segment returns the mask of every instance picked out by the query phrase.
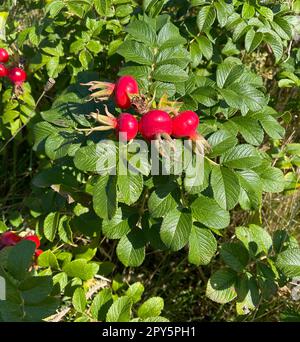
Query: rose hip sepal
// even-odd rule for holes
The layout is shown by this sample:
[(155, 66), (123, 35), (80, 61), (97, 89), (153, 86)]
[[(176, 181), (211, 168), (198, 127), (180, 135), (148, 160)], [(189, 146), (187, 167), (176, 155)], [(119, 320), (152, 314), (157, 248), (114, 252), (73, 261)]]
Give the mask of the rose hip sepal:
[(131, 105), (131, 98), (139, 94), (139, 90), (137, 82), (133, 77), (129, 76), (123, 76), (115, 83), (117, 84), (107, 82), (103, 82), (93, 81), (87, 83), (83, 83), (80, 85), (85, 85), (89, 86), (89, 91), (91, 91), (90, 98), (96, 101), (102, 101), (107, 100), (114, 94), (116, 104), (119, 108), (124, 109), (128, 109)]
[(185, 111), (180, 113), (172, 119), (173, 127), (172, 136), (176, 138), (188, 138), (192, 140), (195, 144), (195, 151), (202, 155), (205, 153), (205, 149), (209, 149), (210, 146), (207, 142), (197, 131), (200, 122), (198, 116), (195, 112), (191, 111)]

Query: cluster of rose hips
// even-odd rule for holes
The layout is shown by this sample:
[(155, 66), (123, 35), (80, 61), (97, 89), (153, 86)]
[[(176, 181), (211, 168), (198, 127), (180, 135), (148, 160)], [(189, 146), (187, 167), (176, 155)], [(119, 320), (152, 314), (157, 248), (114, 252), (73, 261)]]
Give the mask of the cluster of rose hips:
[(82, 85), (88, 85), (90, 91), (97, 90), (89, 96), (96, 101), (107, 99), (113, 95), (116, 105), (120, 108), (126, 110), (132, 106), (136, 109), (138, 113), (143, 115), (138, 122), (137, 117), (129, 113), (122, 113), (116, 118), (106, 110), (106, 116), (98, 113), (91, 113), (92, 117), (106, 126), (97, 127), (89, 131), (102, 131), (108, 129), (115, 129), (118, 136), (123, 133), (128, 141), (134, 139), (139, 132), (146, 141), (165, 139), (170, 142), (172, 141), (171, 136), (175, 138), (187, 138), (192, 140), (200, 149), (203, 154), (203, 149), (207, 144), (203, 137), (197, 131), (199, 123), (199, 116), (194, 112), (189, 110), (180, 112), (171, 107), (156, 109), (151, 109), (146, 104), (145, 97), (139, 94), (139, 89), (137, 81), (132, 76), (122, 76), (116, 84), (110, 83), (93, 81)]
[(13, 246), (14, 246), (18, 243), (23, 240), (26, 240), (34, 242), (36, 246), (35, 255), (34, 255), (36, 259), (43, 253), (43, 250), (39, 249), (40, 245), (40, 239), (35, 235), (34, 234), (25, 236), (26, 237), (22, 237), (13, 232), (9, 231), (5, 232), (0, 235), (0, 250), (6, 247)]
[(7, 77), (9, 78), (12, 83), (16, 86), (20, 87), (26, 80), (27, 75), (25, 71), (21, 68), (17, 67), (8, 68), (4, 65), (9, 62), (9, 55), (6, 49), (2, 48), (0, 48), (0, 78)]

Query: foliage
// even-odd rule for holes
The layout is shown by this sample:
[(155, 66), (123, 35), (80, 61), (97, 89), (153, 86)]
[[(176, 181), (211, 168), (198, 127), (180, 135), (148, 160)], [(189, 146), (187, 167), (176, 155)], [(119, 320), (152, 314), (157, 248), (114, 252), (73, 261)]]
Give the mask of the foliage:
[[(237, 315), (249, 315), (274, 296), (294, 277), (300, 276), (300, 255), (298, 241), (280, 226), (270, 235), (257, 218), (249, 226), (232, 228), (232, 217), (236, 211), (249, 212), (260, 219), (265, 194), (292, 193), (299, 187), (299, 143), (282, 144), (289, 115), (276, 106), (268, 78), (249, 62), (253, 56), (266, 55), (273, 71), (277, 72), (274, 87), (282, 89), (299, 86), (298, 72), (299, 50), (291, 48), (298, 17), (288, 4), (271, 1), (154, 1), (108, 0), (61, 1), (53, 0), (42, 6), (33, 1), (31, 9), (37, 10), (40, 19), (21, 31), (8, 15), (5, 39), (0, 44), (24, 55), (30, 76), (23, 95), (11, 101), (11, 86), (4, 81), (1, 97), (0, 137), (7, 139), (32, 118), (37, 110), (31, 92), (38, 98), (49, 77), (56, 79), (55, 99), (44, 98), (41, 111), (33, 118), (34, 124), (29, 130), (29, 141), (34, 141), (33, 149), (39, 159), (39, 169), (32, 180), (32, 193), (24, 200), (30, 212), (30, 224), (42, 238), (47, 250), (39, 258), (37, 270), (23, 271), (24, 277), (32, 280), (33, 291), (44, 293), (47, 298), (57, 304), (57, 299), (69, 308), (67, 319), (79, 321), (95, 321), (166, 320), (161, 315), (163, 300), (156, 295), (137, 307), (145, 287), (138, 281), (128, 287), (114, 279), (111, 288), (99, 289), (93, 298), (89, 297), (90, 290), (113, 272), (114, 264), (103, 260), (104, 254), (115, 255), (125, 268), (146, 265), (154, 252), (180, 254), (194, 265), (207, 267), (209, 271), (206, 294), (209, 299), (222, 304), (235, 300)], [(104, 104), (86, 100), (90, 92), (81, 84), (96, 80), (115, 82), (121, 75), (131, 75), (137, 79), (143, 98), (155, 108), (160, 106), (164, 97), (181, 104), (180, 110), (195, 110), (200, 118), (199, 133), (206, 138), (211, 148), (201, 160), (202, 170), (191, 174), (186, 164), (183, 174), (159, 175), (152, 176), (150, 172), (153, 161), (148, 153), (141, 155), (138, 141), (122, 145), (109, 132), (95, 131), (87, 135), (80, 130), (95, 127), (95, 121), (88, 115), (92, 112), (104, 112)], [(52, 314), (55, 306), (48, 305), (35, 316), (33, 312), (8, 317), (0, 310), (3, 320), (41, 320)], [(131, 175), (112, 174), (111, 160), (124, 161), (140, 172)], [(23, 279), (18, 279), (13, 288), (23, 297)], [(115, 115), (121, 113), (110, 98), (106, 103)], [(54, 281), (44, 285), (35, 278), (50, 278)], [(100, 175), (99, 165), (105, 165), (108, 172)], [(15, 274), (8, 261), (5, 272)], [(184, 140), (177, 140), (178, 149)], [(21, 2), (25, 9), (29, 2)]]

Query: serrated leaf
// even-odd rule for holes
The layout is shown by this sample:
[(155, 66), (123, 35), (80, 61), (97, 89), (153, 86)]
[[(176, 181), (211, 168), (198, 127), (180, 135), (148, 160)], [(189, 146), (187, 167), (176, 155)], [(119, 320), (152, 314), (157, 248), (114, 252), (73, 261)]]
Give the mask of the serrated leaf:
[(263, 39), (263, 33), (259, 32), (256, 32), (251, 28), (247, 33), (245, 37), (245, 47), (247, 52), (252, 52), (259, 46)]
[(225, 152), (221, 157), (221, 163), (231, 168), (245, 169), (249, 168), (253, 168), (261, 164), (261, 160), (259, 155), (257, 151), (253, 146), (245, 144), (241, 144)]
[(134, 41), (129, 40), (125, 42), (118, 48), (117, 52), (124, 57), (126, 61), (130, 61), (143, 65), (147, 65), (151, 66), (153, 63), (154, 57), (152, 52), (150, 48), (141, 43)]
[(290, 248), (278, 254), (276, 261), (276, 265), (286, 276), (291, 278), (294, 277), (299, 277), (300, 275), (300, 248)]
[(93, 207), (95, 211), (98, 216), (104, 219), (111, 219), (115, 214), (117, 207), (117, 177), (108, 175), (106, 176), (100, 176), (97, 181), (94, 187), (93, 192)]
[(247, 265), (249, 261), (249, 255), (247, 249), (240, 243), (224, 243), (221, 248), (220, 254), (222, 259), (230, 268), (237, 272), (240, 272), (244, 270)]
[(154, 29), (147, 23), (144, 21), (138, 20), (131, 23), (127, 26), (125, 30), (136, 40), (140, 42), (148, 44), (151, 46), (155, 45), (156, 39), (156, 33)]
[(160, 235), (162, 240), (165, 245), (173, 251), (177, 251), (184, 247), (187, 244), (191, 230), (192, 226), (192, 217), (190, 212), (186, 211), (180, 211), (176, 209), (167, 214), (164, 218), (161, 226)]
[(130, 205), (136, 202), (139, 198), (140, 197), (143, 190), (143, 176), (140, 174), (137, 175), (129, 173), (128, 175), (119, 175), (118, 178), (117, 184), (119, 192), (118, 194), (118, 198), (119, 202), (126, 203), (124, 204)]
[(106, 321), (109, 322), (128, 322), (130, 321), (131, 313), (131, 309), (132, 303), (129, 297), (125, 296), (118, 298), (111, 306), (107, 313), (106, 317)]
[(248, 227), (237, 227), (236, 230), (236, 235), (237, 237), (245, 246), (252, 254), (256, 255), (262, 252), (266, 253), (267, 254), (270, 249), (272, 245), (272, 239), (271, 237), (266, 230), (256, 225), (253, 225), (253, 224)]
[(221, 208), (226, 210), (230, 210), (234, 208), (238, 201), (240, 191), (240, 187), (239, 180), (235, 172), (227, 168), (220, 166), (222, 167), (213, 167), (211, 175), (211, 185), (213, 190), (214, 198)]
[(162, 298), (160, 297), (153, 297), (149, 299), (140, 306), (138, 310), (138, 316), (143, 319), (145, 319), (151, 317), (156, 317), (160, 315), (164, 307), (164, 302)]
[(189, 251), (188, 258), (189, 262), (198, 266), (201, 265), (208, 265), (215, 254), (217, 250), (217, 242), (212, 232), (208, 229), (204, 228), (200, 228), (194, 225), (193, 224), (191, 231), (189, 239)]
[(176, 188), (175, 184), (171, 183), (173, 184), (167, 184), (161, 187), (158, 187), (151, 195), (148, 201), (148, 205), (150, 213), (151, 216), (155, 218), (163, 217), (165, 214), (172, 210), (176, 208), (178, 204), (175, 197), (175, 193), (174, 193)]
[(126, 292), (126, 296), (127, 296), (131, 299), (133, 303), (136, 303), (140, 301), (143, 293), (144, 291), (144, 287), (142, 283), (138, 282), (134, 283), (135, 284), (130, 285)]
[(119, 259), (126, 267), (130, 266), (134, 267), (138, 267), (143, 263), (145, 256), (145, 240), (142, 231), (138, 229), (134, 229), (127, 235), (122, 237), (119, 242), (117, 246), (116, 252)]
[(95, 263), (89, 262), (88, 263), (86, 259), (79, 259), (72, 261), (64, 265), (63, 270), (69, 277), (77, 277), (83, 280), (88, 280), (94, 277), (97, 273), (99, 269), (99, 265)]
[(217, 69), (217, 83), (218, 87), (223, 88), (228, 86), (239, 79), (239, 78), (242, 74), (244, 70), (244, 69), (243, 65), (228, 63), (229, 62), (225, 62), (221, 64), (220, 64)]
[(156, 68), (153, 74), (153, 78), (158, 81), (175, 83), (187, 81), (189, 77), (186, 71), (179, 67), (180, 66), (170, 64), (160, 65), (157, 69)]
[(201, 195), (191, 204), (192, 213), (194, 220), (203, 224), (208, 227), (217, 229), (221, 229), (225, 228), (229, 225), (230, 221), (230, 217), (229, 212), (226, 211), (219, 206), (216, 201), (210, 198)]
[(79, 287), (74, 291), (72, 299), (72, 303), (76, 311), (79, 312), (83, 313), (85, 311), (86, 305), (87, 304), (84, 290), (81, 288)]
[(227, 303), (233, 300), (237, 295), (234, 286), (236, 279), (236, 272), (229, 269), (221, 269), (214, 273), (209, 280), (207, 284), (206, 292), (206, 296), (212, 300), (218, 303), (223, 304)]
[(49, 241), (53, 242), (55, 238), (57, 232), (59, 221), (59, 213), (57, 212), (53, 213), (48, 214), (44, 221), (43, 227), (43, 231), (45, 236)]
[(212, 6), (203, 6), (205, 7), (201, 7), (197, 17), (197, 25), (200, 32), (204, 32), (209, 30), (213, 24), (216, 18), (216, 12), (214, 7)]
[(119, 239), (128, 234), (131, 229), (131, 226), (130, 221), (132, 217), (132, 211), (124, 207), (119, 207), (116, 212), (114, 216), (111, 220), (107, 219), (104, 219), (102, 223), (102, 231), (105, 236), (110, 239)]
[(210, 144), (211, 148), (211, 152), (209, 153), (210, 157), (214, 157), (218, 156), (222, 154), (236, 145), (238, 141), (236, 137), (232, 134), (231, 133), (224, 130), (219, 130), (211, 135), (208, 140), (209, 145)]

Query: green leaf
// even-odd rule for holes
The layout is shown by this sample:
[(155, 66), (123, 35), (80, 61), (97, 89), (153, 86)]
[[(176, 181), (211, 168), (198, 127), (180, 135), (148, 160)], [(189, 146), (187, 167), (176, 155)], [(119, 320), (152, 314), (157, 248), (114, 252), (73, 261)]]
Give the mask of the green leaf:
[(95, 8), (98, 14), (102, 16), (111, 16), (111, 6), (112, 1), (110, 0), (94, 0), (94, 2)]
[(254, 29), (251, 28), (247, 33), (245, 37), (245, 47), (247, 52), (252, 52), (259, 46), (263, 39), (263, 33), (261, 32), (255, 32)]
[(92, 144), (88, 146), (83, 147), (77, 150), (74, 157), (74, 163), (77, 168), (82, 171), (103, 173), (108, 172), (113, 169), (115, 165), (112, 161), (116, 161), (116, 149), (115, 145), (110, 144), (106, 143), (99, 143), (97, 144)]
[(157, 43), (160, 49), (161, 50), (167, 48), (174, 47), (180, 45), (186, 44), (186, 40), (180, 35), (179, 30), (175, 25), (170, 22), (167, 22), (161, 29), (158, 35), (157, 39)]
[(56, 0), (47, 4), (46, 9), (47, 14), (48, 12), (50, 13), (50, 17), (54, 18), (55, 17), (59, 14), (61, 10), (65, 7), (65, 3), (61, 0)]
[(273, 116), (269, 114), (268, 109), (265, 109), (265, 110), (255, 116), (259, 121), (265, 131), (271, 138), (276, 139), (281, 139), (283, 138), (285, 134), (285, 130), (277, 121)]
[(142, 283), (138, 282), (134, 283), (135, 284), (130, 285), (126, 292), (126, 296), (130, 298), (134, 304), (140, 301), (143, 293), (144, 291), (144, 287)]
[(167, 184), (157, 188), (151, 195), (148, 201), (148, 206), (150, 213), (151, 216), (155, 218), (163, 217), (165, 214), (172, 210), (176, 208), (178, 204), (176, 200), (176, 193), (175, 195), (176, 189), (176, 185), (173, 183), (169, 184)]
[(32, 263), (34, 251), (35, 251), (35, 244), (31, 241), (20, 241), (17, 245), (10, 249), (8, 254), (7, 265), (8, 272), (16, 279), (20, 280), (24, 279), (28, 270)]
[(134, 41), (128, 40), (122, 44), (118, 49), (117, 52), (124, 57), (127, 62), (130, 61), (140, 64), (145, 65), (149, 65), (149, 66), (153, 64), (154, 57), (152, 52), (150, 48), (141, 43)]
[(106, 317), (106, 322), (128, 322), (130, 321), (131, 313), (131, 309), (132, 303), (130, 298), (126, 296), (125, 296), (118, 298), (111, 306), (108, 311)]
[(156, 33), (154, 29), (148, 24), (144, 21), (143, 21), (138, 20), (131, 23), (126, 27), (125, 31), (129, 33), (134, 39), (140, 42), (148, 44), (152, 47), (156, 42)]
[(220, 253), (221, 257), (226, 264), (232, 269), (237, 272), (242, 272), (245, 268), (247, 265), (249, 261), (249, 255), (247, 249), (240, 243), (224, 243), (222, 245)]
[(103, 48), (100, 42), (93, 40), (91, 40), (87, 43), (86, 47), (87, 45), (88, 50), (89, 50), (95, 54), (98, 54), (102, 49)]
[(219, 206), (216, 201), (210, 198), (201, 195), (193, 202), (191, 206), (193, 218), (197, 221), (205, 225), (205, 226), (217, 229), (221, 229), (225, 228), (229, 225), (230, 221), (230, 217), (229, 213), (220, 207)]
[(201, 228), (198, 227), (193, 224), (189, 238), (189, 251), (188, 258), (189, 262), (198, 266), (201, 265), (208, 265), (215, 254), (217, 250), (217, 242), (213, 234), (209, 229)]
[(228, 4), (224, 2), (226, 1), (220, 0), (219, 1), (214, 3), (215, 9), (216, 7), (217, 14), (217, 18), (220, 25), (220, 27), (224, 27), (226, 25), (228, 18), (227, 6)]
[(267, 32), (265, 33), (264, 34), (264, 38), (265, 42), (269, 44), (271, 47), (273, 51), (275, 58), (277, 64), (282, 57), (283, 53), (283, 46), (281, 41), (279, 37), (274, 33), (274, 34)]
[(281, 38), (287, 40), (291, 39), (292, 35), (292, 28), (288, 21), (286, 20), (282, 17), (276, 16), (274, 22), (270, 23), (272, 27)]
[(93, 300), (91, 305), (90, 307), (90, 311), (93, 318), (99, 321), (105, 321), (107, 313), (113, 302), (112, 296), (111, 289), (107, 288), (105, 288), (98, 293)]
[(258, 168), (255, 170), (259, 175), (261, 179), (263, 191), (268, 192), (275, 193), (284, 191), (285, 181), (282, 171), (279, 169), (274, 167), (268, 166), (269, 167)]
[(86, 71), (89, 67), (89, 64), (92, 62), (93, 58), (89, 51), (85, 50), (82, 50), (79, 54), (79, 60), (81, 63), (81, 64)]
[(142, 230), (136, 228), (136, 229), (132, 230), (128, 235), (122, 237), (119, 242), (117, 246), (116, 252), (119, 259), (127, 268), (129, 266), (136, 267), (140, 266), (143, 262), (145, 258), (145, 241)]
[(111, 220), (105, 219), (103, 220), (102, 227), (102, 231), (105, 236), (110, 239), (119, 239), (128, 234), (131, 229), (132, 211), (125, 207), (119, 207), (116, 212), (114, 216)]
[(204, 32), (209, 30), (213, 24), (216, 18), (216, 12), (214, 7), (212, 6), (203, 6), (205, 7), (201, 7), (197, 17), (197, 25), (199, 29), (200, 32)]
[(257, 151), (253, 146), (245, 144), (241, 144), (225, 152), (221, 157), (221, 163), (231, 168), (246, 169), (250, 168), (250, 169), (255, 167), (261, 164), (261, 160), (259, 155)]
[(214, 273), (209, 280), (207, 284), (206, 292), (206, 296), (212, 300), (218, 303), (223, 304), (227, 303), (233, 300), (237, 295), (234, 286), (235, 282), (237, 278), (236, 272), (229, 269), (221, 269)]
[(143, 189), (143, 176), (140, 174), (137, 175), (129, 173), (128, 175), (120, 175), (118, 176), (117, 185), (119, 191), (118, 194), (118, 199), (119, 201), (128, 205), (131, 205), (137, 201), (140, 197), (142, 193)]
[(64, 265), (63, 270), (69, 277), (77, 277), (83, 280), (87, 280), (91, 279), (97, 274), (99, 267), (99, 265), (95, 263), (89, 262), (88, 263), (86, 259), (77, 259), (75, 260), (70, 262)]
[(158, 81), (166, 82), (170, 82), (174, 83), (183, 82), (187, 81), (189, 77), (186, 71), (183, 70), (183, 69), (176, 65), (168, 64), (167, 64), (159, 66), (157, 69), (156, 68), (153, 74), (153, 78)]
[(57, 212), (53, 213), (48, 214), (44, 221), (43, 227), (44, 231), (44, 234), (47, 239), (52, 242), (54, 241), (57, 232), (59, 221), (59, 213)]
[(294, 277), (299, 277), (300, 275), (300, 248), (290, 248), (286, 250), (277, 255), (276, 265), (286, 276), (291, 278)]
[(66, 243), (71, 244), (73, 243), (72, 232), (70, 225), (70, 219), (68, 216), (64, 215), (60, 220), (59, 222), (58, 229), (58, 233), (61, 240)]
[(246, 19), (251, 19), (255, 14), (255, 7), (249, 4), (249, 2), (244, 2), (242, 12), (242, 17)]
[(164, 307), (164, 302), (162, 298), (160, 297), (153, 297), (149, 299), (140, 306), (138, 310), (138, 316), (143, 319), (145, 319), (151, 317), (156, 317), (160, 315)]
[(227, 131), (223, 130), (219, 130), (211, 135), (208, 140), (209, 145), (210, 144), (211, 148), (210, 157), (214, 157), (218, 156), (222, 154), (236, 145), (238, 141), (236, 137), (234, 135)]
[(238, 297), (238, 300), (236, 304), (237, 311), (238, 315), (244, 315), (250, 313), (251, 310), (254, 310), (259, 303), (260, 297), (259, 289), (258, 288), (257, 283), (254, 277), (253, 277), (248, 274), (243, 274), (239, 279), (237, 283), (236, 289)]
[(238, 201), (240, 190), (239, 180), (235, 172), (225, 167), (213, 167), (211, 175), (211, 184), (216, 202), (220, 205), (220, 207), (226, 210), (230, 210), (234, 208)]
[(46, 250), (48, 251), (45, 251), (39, 256), (38, 261), (38, 265), (41, 267), (49, 267), (53, 269), (59, 269), (59, 265), (56, 257), (51, 250)]
[(162, 240), (165, 245), (173, 251), (177, 251), (184, 247), (187, 244), (191, 230), (192, 226), (192, 218), (191, 214), (187, 211), (175, 209), (175, 210), (169, 212), (164, 218), (161, 226), (160, 235)]
[(247, 143), (257, 146), (258, 146), (263, 142), (264, 134), (263, 130), (259, 124), (257, 120), (250, 118), (248, 116), (244, 117), (237, 117), (232, 120)]
[(85, 310), (87, 302), (86, 301), (85, 292), (82, 288), (78, 287), (74, 292), (72, 299), (72, 303), (76, 311), (83, 313)]
[(207, 60), (211, 60), (213, 52), (213, 46), (211, 42), (208, 38), (204, 36), (199, 36), (201, 37), (197, 38), (197, 42), (199, 46), (200, 50)]
[(104, 219), (111, 219), (115, 215), (117, 207), (117, 177), (108, 175), (106, 176), (100, 176), (97, 181), (94, 187), (93, 192), (93, 207), (95, 211), (98, 216)]
[(274, 17), (273, 11), (269, 8), (265, 6), (259, 6), (258, 8), (258, 12), (263, 16), (270, 21), (273, 21), (273, 17)]
[(198, 103), (200, 103), (207, 107), (211, 107), (215, 105), (218, 101), (217, 96), (217, 94), (214, 88), (207, 86), (203, 86), (205, 87), (198, 87), (191, 95), (192, 98)]
[(217, 75), (216, 73), (217, 79), (217, 83), (218, 87), (223, 88), (228, 86), (239, 79), (239, 78), (242, 74), (244, 70), (244, 69), (243, 65), (225, 62), (221, 64), (220, 64), (217, 69)]
[(246, 227), (237, 227), (236, 230), (236, 235), (237, 237), (253, 255), (256, 255), (262, 252), (266, 254), (268, 253), (272, 245), (272, 239), (268, 232), (264, 229), (256, 225), (251, 224), (248, 228)]

